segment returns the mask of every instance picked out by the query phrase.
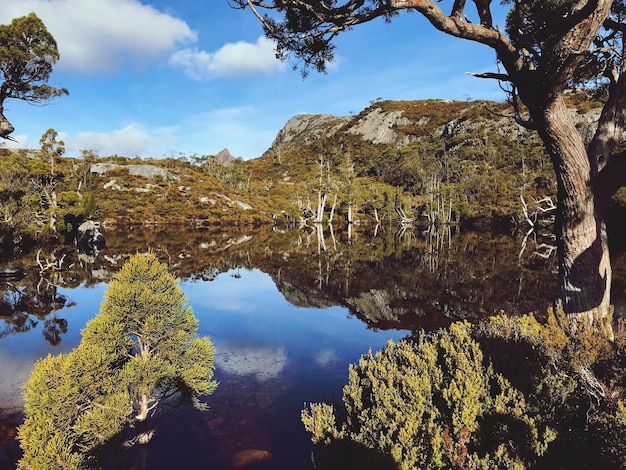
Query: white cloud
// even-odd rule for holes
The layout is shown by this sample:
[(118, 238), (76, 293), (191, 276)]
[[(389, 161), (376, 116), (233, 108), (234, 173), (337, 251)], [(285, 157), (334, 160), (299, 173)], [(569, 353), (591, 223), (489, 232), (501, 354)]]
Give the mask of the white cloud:
[[(188, 155), (194, 154), (215, 154), (226, 147), (233, 155), (247, 158), (260, 156), (269, 146), (275, 137), (276, 131), (254, 107), (228, 107), (188, 116), (173, 125), (156, 127), (137, 122), (121, 126), (115, 129), (104, 131), (78, 130), (74, 131), (58, 128), (59, 138), (65, 142), (66, 155), (73, 156), (80, 155), (80, 150), (93, 150), (101, 156), (120, 155), (128, 157), (136, 156), (158, 158), (169, 156), (177, 157), (180, 151)], [(19, 142), (4, 141), (3, 146), (21, 148), (38, 147), (37, 139), (31, 139), (28, 134), (12, 136)]]
[(80, 132), (74, 136), (66, 135), (61, 136), (66, 143), (66, 147), (75, 153), (79, 150), (83, 149), (96, 151), (100, 156), (109, 156), (115, 154), (131, 157), (136, 156), (149, 156), (160, 157), (164, 151), (164, 146), (167, 143), (161, 139), (162, 135), (167, 135), (167, 132), (149, 132), (132, 124), (120, 129), (115, 130), (109, 133), (101, 132)]
[(339, 360), (339, 356), (337, 354), (334, 349), (324, 349), (319, 351), (314, 358), (315, 362), (322, 368), (329, 368), (331, 365)]
[(86, 73), (113, 72), (129, 60), (138, 64), (170, 52), (178, 45), (195, 41), (197, 36), (184, 21), (175, 18), (137, 0), (3, 0), (0, 12), (0, 23), (6, 24), (14, 18), (34, 12), (40, 17), (57, 41), (61, 58), (58, 64), (60, 68), (73, 69)]
[(182, 124), (186, 137), (184, 141), (194, 146), (195, 152), (213, 154), (226, 147), (235, 156), (240, 156), (247, 159), (259, 156), (269, 148), (282, 124), (274, 123), (275, 118), (265, 115), (253, 106), (219, 108), (191, 116)]
[(175, 52), (170, 59), (170, 65), (182, 68), (188, 77), (195, 80), (207, 80), (219, 77), (238, 77), (259, 72), (267, 74), (285, 69), (285, 65), (275, 57), (275, 43), (261, 35), (254, 44), (242, 41), (226, 44), (216, 52), (208, 52), (192, 48), (185, 49)]
[(17, 135), (12, 133), (11, 137), (14, 141), (8, 140), (0, 140), (0, 146), (4, 146), (8, 148), (29, 148), (30, 139), (28, 134), (21, 134)]
[[(39, 358), (35, 347), (26, 351), (17, 352), (8, 346), (6, 347), (0, 347), (0, 367), (3, 372), (0, 382), (0, 402), (2, 407), (8, 409), (23, 406), (23, 384), (28, 380), (35, 363)], [(18, 335), (28, 335), (33, 336), (32, 333), (18, 333)], [(0, 328), (9, 327), (4, 321), (5, 325), (0, 325)], [(43, 338), (40, 337), (43, 343)]]

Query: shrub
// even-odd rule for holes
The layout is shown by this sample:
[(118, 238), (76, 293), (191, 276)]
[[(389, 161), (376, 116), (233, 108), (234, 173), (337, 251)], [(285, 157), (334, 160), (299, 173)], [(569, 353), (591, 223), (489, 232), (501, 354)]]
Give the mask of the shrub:
[[(461, 323), (431, 335), (423, 334), (413, 340), (404, 340), (397, 343), (389, 342), (386, 348), (376, 354), (368, 353), (349, 371), (349, 382), (343, 393), (346, 417), (340, 425), (336, 424), (336, 410), (328, 404), (314, 404), (302, 412), (302, 420), (315, 443), (328, 444), (347, 439), (391, 456), (400, 469), (431, 468), (523, 468), (526, 462), (543, 454), (555, 436), (554, 430), (544, 425), (540, 417), (527, 403), (523, 394), (485, 360), (477, 342), (470, 337), (470, 325)], [(526, 441), (514, 447), (505, 444), (521, 435), (526, 436)], [(316, 460), (323, 463), (324, 459), (322, 452)]]
[(626, 428), (626, 402), (623, 397), (626, 381), (626, 337), (621, 326), (614, 340), (606, 332), (579, 320), (574, 326), (562, 311), (549, 311), (544, 321), (537, 320), (534, 315), (508, 316), (503, 314), (477, 324), (457, 323), (447, 329), (388, 344), (381, 352), (365, 354), (356, 366), (350, 366), (349, 381), (343, 391), (343, 406), (312, 404), (302, 412), (302, 421), (316, 443), (315, 462), (318, 468), (335, 468), (338, 461), (351, 459), (345, 453), (369, 451), (376, 458), (389, 457), (394, 463), (367, 468), (568, 468), (587, 465), (602, 468), (620, 468), (626, 460), (626, 445), (622, 439)]
[(218, 384), (212, 380), (214, 367), (214, 348), (209, 338), (196, 336), (198, 323), (175, 279), (153, 254), (133, 256), (123, 267), (109, 286), (99, 314), (87, 324), (78, 347), (66, 355), (48, 356), (37, 363), (25, 387), (25, 421), (18, 431), (24, 454), (19, 467), (26, 469), (82, 468), (89, 452), (104, 444), (127, 427), (135, 428), (137, 434), (130, 442), (147, 443), (154, 432), (149, 419), (153, 419), (175, 402), (187, 402), (202, 409), (199, 396), (213, 392)]

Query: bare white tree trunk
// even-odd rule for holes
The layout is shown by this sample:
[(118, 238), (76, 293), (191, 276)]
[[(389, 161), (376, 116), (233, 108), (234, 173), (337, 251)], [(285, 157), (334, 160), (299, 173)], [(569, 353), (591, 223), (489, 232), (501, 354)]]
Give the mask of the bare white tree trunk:
[(337, 194), (335, 194), (329, 217), (329, 223), (332, 223), (336, 206), (337, 200)]

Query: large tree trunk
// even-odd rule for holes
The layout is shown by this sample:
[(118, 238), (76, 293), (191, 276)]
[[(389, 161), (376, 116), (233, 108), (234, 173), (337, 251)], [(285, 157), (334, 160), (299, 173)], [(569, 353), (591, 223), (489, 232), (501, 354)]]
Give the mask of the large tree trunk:
[(588, 318), (597, 322), (606, 327), (610, 318), (611, 308), (610, 303), (611, 269), (609, 256), (603, 203), (599, 203), (594, 192), (593, 180), (598, 171), (598, 162), (589, 157), (583, 141), (572, 120), (562, 98), (558, 97), (542, 109), (543, 126), (538, 127), (555, 168), (558, 188), (557, 235), (559, 269), (556, 299), (556, 307), (562, 307), (571, 319)]

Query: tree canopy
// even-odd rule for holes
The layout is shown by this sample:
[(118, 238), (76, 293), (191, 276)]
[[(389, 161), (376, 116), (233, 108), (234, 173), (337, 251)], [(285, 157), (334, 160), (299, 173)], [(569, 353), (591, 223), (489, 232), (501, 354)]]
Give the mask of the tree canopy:
[(56, 41), (39, 17), (34, 12), (28, 15), (13, 19), (10, 24), (0, 26), (0, 136), (6, 138), (13, 130), (12, 126), (3, 115), (3, 107), (5, 99), (12, 98), (34, 103), (44, 103), (55, 97), (69, 94), (66, 88), (56, 88), (48, 84), (53, 66), (59, 59), (59, 54)]
[(136, 255), (129, 260), (110, 284), (99, 314), (87, 324), (78, 347), (66, 355), (48, 356), (37, 363), (25, 387), (25, 421), (18, 433), (24, 453), (19, 468), (84, 468), (86, 455), (130, 427), (137, 432), (127, 443), (146, 443), (152, 437), (155, 418), (184, 401), (204, 410), (199, 397), (213, 392), (218, 385), (213, 379), (214, 363), (214, 346), (208, 337), (197, 337), (198, 322), (186, 301), (186, 297), (165, 265), (159, 262), (153, 254)]

